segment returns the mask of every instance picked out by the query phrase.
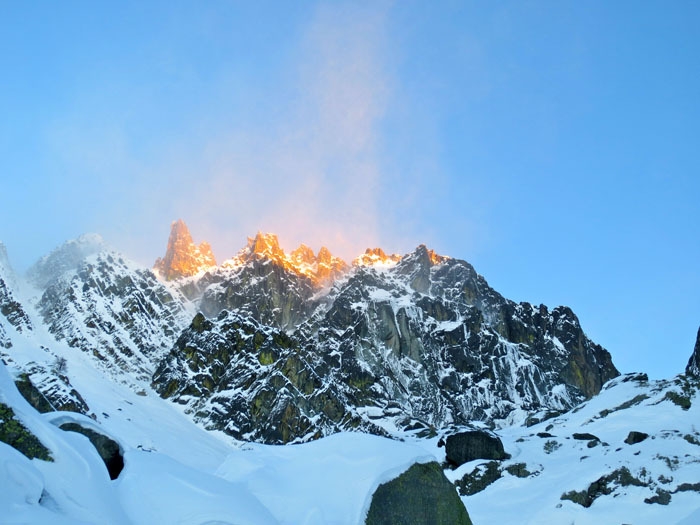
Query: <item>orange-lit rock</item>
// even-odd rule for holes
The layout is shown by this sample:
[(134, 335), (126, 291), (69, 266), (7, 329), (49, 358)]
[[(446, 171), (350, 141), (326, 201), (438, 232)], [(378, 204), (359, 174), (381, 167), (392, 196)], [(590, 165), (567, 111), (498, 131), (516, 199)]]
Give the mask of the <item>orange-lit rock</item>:
[[(242, 266), (252, 261), (268, 261), (289, 271), (307, 277), (316, 288), (327, 287), (347, 273), (351, 267), (340, 258), (333, 255), (325, 246), (321, 247), (317, 254), (309, 246), (302, 244), (288, 254), (281, 248), (277, 234), (258, 232), (255, 236), (247, 238), (247, 244), (238, 254), (222, 263), (222, 268), (234, 268)], [(171, 280), (194, 275), (217, 265), (208, 242), (203, 242), (197, 247), (193, 242), (187, 226), (181, 219), (173, 223), (165, 257), (156, 261), (154, 268), (163, 279)], [(403, 258), (397, 254), (387, 254), (380, 248), (368, 248), (364, 253), (352, 261), (352, 266), (393, 266)], [(424, 247), (423, 255), (430, 267), (439, 264), (448, 258)]]
[(341, 259), (332, 255), (330, 251), (325, 246), (320, 249), (316, 258), (316, 281), (321, 284), (326, 284), (330, 283), (347, 272), (349, 270), (349, 266)]
[(437, 254), (434, 250), (430, 249), (427, 250), (430, 259), (431, 265), (436, 265), (441, 263), (449, 259), (449, 258), (450, 257)]
[(353, 266), (363, 266), (386, 265), (392, 265), (397, 263), (401, 259), (401, 255), (395, 254), (388, 255), (380, 248), (367, 248), (365, 253), (356, 258), (352, 262)]
[(226, 267), (232, 267), (239, 266), (255, 259), (267, 259), (282, 265), (286, 265), (287, 256), (281, 248), (276, 234), (258, 232), (254, 238), (248, 237), (246, 247), (241, 250), (237, 255), (222, 264)]
[(216, 262), (210, 246), (207, 242), (203, 242), (198, 246), (194, 244), (185, 222), (180, 219), (172, 223), (165, 257), (157, 259), (154, 265), (154, 269), (165, 281), (195, 275), (209, 268), (216, 266)]
[(228, 267), (237, 267), (254, 259), (261, 260), (268, 260), (288, 270), (307, 277), (312, 281), (315, 286), (321, 287), (329, 284), (348, 270), (349, 266), (341, 259), (332, 255), (328, 249), (323, 247), (316, 256), (311, 248), (303, 244), (288, 254), (283, 251), (275, 234), (258, 232), (255, 238), (248, 238), (248, 245), (231, 259), (224, 262), (221, 266)]
[(298, 248), (291, 252), (289, 256), (290, 259), (295, 266), (312, 265), (316, 263), (317, 259), (312, 249), (304, 244), (301, 244)]

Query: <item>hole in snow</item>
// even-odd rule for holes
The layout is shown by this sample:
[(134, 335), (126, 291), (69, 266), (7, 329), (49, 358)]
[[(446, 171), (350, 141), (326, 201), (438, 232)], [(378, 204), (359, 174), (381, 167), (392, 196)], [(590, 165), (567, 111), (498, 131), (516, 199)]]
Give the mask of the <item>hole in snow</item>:
[(65, 423), (59, 426), (62, 430), (76, 432), (81, 434), (87, 437), (93, 445), (104, 462), (109, 474), (110, 478), (115, 481), (123, 469), (124, 465), (123, 457), (118, 443), (105, 435), (83, 426), (77, 423)]

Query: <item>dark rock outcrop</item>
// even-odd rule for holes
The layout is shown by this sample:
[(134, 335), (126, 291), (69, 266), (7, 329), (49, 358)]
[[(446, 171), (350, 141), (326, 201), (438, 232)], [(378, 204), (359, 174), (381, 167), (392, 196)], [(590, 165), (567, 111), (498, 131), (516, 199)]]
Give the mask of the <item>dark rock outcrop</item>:
[(630, 431), (627, 437), (624, 442), (629, 445), (640, 443), (648, 438), (648, 434), (642, 432), (636, 431)]
[(503, 460), (509, 457), (505, 452), (502, 442), (499, 437), (488, 432), (480, 430), (474, 430), (453, 434), (447, 437), (445, 444), (446, 458), (449, 463), (455, 466), (459, 466), (463, 464), (476, 459)]
[(34, 385), (27, 374), (23, 373), (15, 381), (16, 386), (21, 395), (40, 413), (46, 413), (54, 411), (54, 408), (48, 400)]
[(124, 467), (124, 462), (122, 453), (118, 443), (105, 435), (94, 430), (83, 426), (77, 423), (65, 423), (60, 426), (61, 430), (79, 433), (87, 437), (93, 445), (104, 462), (111, 480), (117, 479)]
[(246, 317), (223, 311), (216, 320), (208, 320), (199, 313), (154, 374), (153, 385), (162, 397), (175, 399), (188, 405), (195, 418), (210, 428), (221, 429), (237, 438), (277, 444), (316, 438), (342, 430), (361, 430), (383, 435), (382, 429), (361, 418), (353, 408), (358, 401), (349, 397), (352, 393), (348, 384), (353, 381), (353, 371), (348, 372), (347, 383), (337, 367), (330, 369), (319, 355), (282, 331), (263, 326)]
[(626, 487), (630, 486), (647, 487), (649, 483), (639, 479), (632, 474), (627, 467), (622, 467), (609, 474), (601, 477), (589, 485), (587, 489), (582, 491), (572, 491), (562, 494), (561, 499), (572, 501), (586, 508), (590, 507), (598, 497), (611, 494), (619, 486)]
[(37, 437), (33, 434), (16, 418), (13, 410), (10, 406), (0, 403), (0, 440), (16, 449), (30, 459), (37, 458), (46, 461), (53, 461), (50, 451), (45, 447)]
[(51, 367), (35, 364), (28, 367), (25, 372), (21, 373), (15, 381), (18, 391), (36, 410), (42, 413), (54, 411), (63, 411), (76, 412), (87, 416), (90, 410), (82, 395), (72, 386), (69, 379), (60, 368), (60, 361), (57, 360), (59, 364), (55, 364)]
[(596, 436), (592, 434), (588, 433), (573, 433), (572, 435), (573, 439), (577, 440), (588, 441), (600, 441), (600, 439)]
[(436, 462), (424, 464), (415, 464), (395, 479), (379, 486), (373, 496), (366, 520), (366, 525), (403, 525), (436, 524), (466, 525), (472, 523), (466, 510), (453, 485), (449, 482)]
[[(27, 314), (21, 304), (15, 299), (12, 288), (14, 281), (14, 273), (9, 265), (5, 246), (0, 242), (0, 314), (19, 332), (31, 331), (33, 327), (31, 322)], [(0, 347), (8, 348), (12, 346), (9, 338), (4, 333), (2, 326), (0, 324)]]
[(491, 461), (477, 466), (471, 472), (464, 475), (461, 479), (456, 481), (455, 484), (461, 496), (468, 496), (476, 494), (484, 490), (493, 483), (502, 477), (502, 472), (497, 461)]
[(700, 377), (700, 329), (699, 327), (693, 354), (692, 354), (690, 358), (686, 368), (686, 373), (696, 377)]

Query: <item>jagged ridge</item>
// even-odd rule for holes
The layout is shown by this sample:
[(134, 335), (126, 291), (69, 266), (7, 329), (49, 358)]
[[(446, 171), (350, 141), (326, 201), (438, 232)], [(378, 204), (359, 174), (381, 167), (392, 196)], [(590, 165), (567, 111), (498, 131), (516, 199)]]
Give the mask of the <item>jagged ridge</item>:
[[(200, 305), (212, 328), (196, 333), (189, 327), (153, 376), (156, 390), (185, 404), (206, 425), (227, 430), (237, 436), (272, 442), (284, 442), (344, 429), (382, 426), (387, 429), (440, 427), (473, 419), (502, 423), (524, 418), (531, 412), (544, 409), (564, 410), (597, 393), (605, 381), (618, 374), (607, 352), (587, 339), (571, 309), (563, 307), (553, 309), (509, 302), (488, 286), (468, 263), (440, 256), (423, 246), (397, 261), (378, 250), (368, 250), (352, 271), (336, 281), (326, 295), (317, 296), (312, 281), (288, 266), (275, 236), (259, 236), (230, 263), (208, 275)], [(228, 310), (264, 330), (287, 330), (294, 344), (263, 355), (257, 347), (235, 345), (240, 336), (227, 332)], [(266, 392), (264, 406), (273, 407), (274, 422), (251, 433), (241, 425), (226, 426), (227, 418), (251, 418), (259, 403), (259, 392)], [(208, 363), (220, 363), (220, 355), (245, 355), (246, 381), (216, 373)], [(331, 416), (314, 402), (319, 391), (325, 394), (328, 406), (343, 407)], [(283, 437), (264, 428), (290, 428)], [(289, 368), (290, 350), (299, 363)], [(207, 388), (197, 388), (197, 396), (190, 395), (193, 383)]]
[(57, 339), (93, 355), (101, 365), (115, 374), (129, 374), (144, 379), (150, 377), (158, 360), (168, 351), (189, 319), (184, 297), (161, 284), (150, 270), (140, 268), (115, 252), (106, 249), (83, 259), (74, 270), (65, 272), (47, 283), (36, 305), (38, 311), (49, 330)]

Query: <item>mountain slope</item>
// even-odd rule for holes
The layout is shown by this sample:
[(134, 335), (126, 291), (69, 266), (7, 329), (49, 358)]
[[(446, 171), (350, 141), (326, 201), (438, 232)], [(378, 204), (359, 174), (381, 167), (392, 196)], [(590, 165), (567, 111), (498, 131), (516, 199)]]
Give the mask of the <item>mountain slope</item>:
[[(153, 387), (163, 395), (185, 405), (198, 421), (241, 438), (280, 443), (359, 428), (376, 432), (423, 428), (427, 430), (477, 420), (501, 424), (522, 420), (538, 410), (565, 410), (598, 392), (605, 381), (617, 375), (608, 352), (588, 340), (570, 308), (552, 309), (510, 302), (494, 291), (468, 263), (440, 256), (422, 246), (399, 260), (371, 251), (323, 294), (310, 279), (288, 266), (275, 238), (258, 238), (232, 263), (205, 275), (200, 308), (206, 316), (186, 330), (153, 375)], [(242, 371), (238, 374), (221, 372), (231, 368)], [(262, 416), (264, 424), (251, 424)]]
[(650, 524), (661, 523), (697, 524), (700, 517), (700, 384), (696, 378), (682, 375), (670, 380), (648, 381), (645, 374), (630, 374), (608, 382), (600, 394), (564, 414), (528, 428), (512, 427), (498, 431), (506, 450), (513, 457), (503, 462), (472, 461), (446, 473), (456, 483), (475, 523), (574, 523), (579, 524), (620, 523)]
[[(5, 366), (0, 362), (0, 411), (12, 410), (15, 433), (19, 421), (24, 439), (34, 438), (48, 452), (44, 459), (30, 459), (3, 441), (7, 417), (0, 422), (0, 521), (11, 523), (85, 523), (100, 524), (203, 523), (274, 524), (323, 523), (354, 524), (363, 522), (376, 488), (418, 463), (435, 462), (435, 458), (419, 445), (361, 434), (342, 434), (301, 446), (283, 448), (239, 443), (202, 431), (167, 402), (153, 395), (140, 396), (95, 369), (79, 368), (86, 355), (78, 354), (68, 367), (81, 373), (81, 390), (100, 413), (96, 421), (78, 414), (62, 412), (39, 414), (19, 395)], [(96, 447), (80, 434), (64, 428), (83, 428), (117, 441), (125, 465), (112, 482)]]
[[(74, 240), (64, 255), (59, 247), (39, 265), (46, 286), (31, 303), (16, 291), (24, 286), (0, 254), (0, 297), (15, 317), (2, 311), (0, 326), (8, 343), (0, 351), (0, 516), (11, 522), (45, 523), (184, 522), (303, 523), (362, 523), (378, 486), (410, 470), (410, 465), (446, 458), (439, 442), (456, 432), (479, 425), (495, 428), (511, 458), (501, 461), (476, 460), (446, 471), (476, 523), (698, 523), (700, 480), (698, 412), (700, 383), (694, 375), (698, 343), (685, 374), (666, 381), (649, 381), (644, 374), (618, 376), (607, 352), (587, 338), (572, 310), (510, 302), (495, 291), (467, 262), (440, 256), (422, 246), (401, 258), (371, 249), (324, 285), (303, 271), (313, 259), (299, 251), (291, 268), (289, 255), (278, 252), (268, 235), (256, 250), (244, 249), (238, 261), (166, 283), (107, 248), (86, 242), (92, 252), (78, 258)], [(125, 461), (116, 481), (110, 481), (100, 450), (85, 436), (64, 429), (76, 426), (113, 441)], [(26, 456), (2, 440), (20, 425), (43, 445), (54, 462)], [(176, 290), (194, 290), (195, 307), (218, 288), (220, 308), (213, 301), (212, 316), (191, 313), (193, 305)], [(314, 441), (300, 446), (278, 447), (234, 440), (230, 437), (270, 443)], [(391, 435), (391, 440), (365, 434)]]
[(56, 339), (93, 356), (98, 364), (116, 374), (130, 375), (142, 379), (149, 378), (157, 361), (169, 350), (181, 330), (191, 318), (184, 296), (160, 283), (151, 271), (141, 268), (102, 244), (93, 247), (92, 253), (79, 260), (76, 254), (75, 241), (69, 241), (43, 260), (43, 265), (30, 272), (35, 283), (44, 283), (35, 306), (44, 324)]
[[(16, 277), (10, 265), (6, 250), (4, 244), (0, 243), (0, 347), (4, 348), (8, 348), (12, 346), (11, 339), (8, 331), (15, 330), (19, 332), (31, 331), (33, 327), (31, 321), (24, 308), (15, 297), (15, 293), (13, 289), (16, 285)], [(6, 329), (4, 325), (8, 325)]]
[(42, 258), (29, 268), (26, 275), (27, 280), (38, 289), (43, 290), (52, 282), (58, 279), (66, 273), (71, 272), (78, 268), (84, 259), (90, 255), (98, 253), (106, 249), (104, 241), (98, 234), (85, 234), (75, 239), (67, 241)]

